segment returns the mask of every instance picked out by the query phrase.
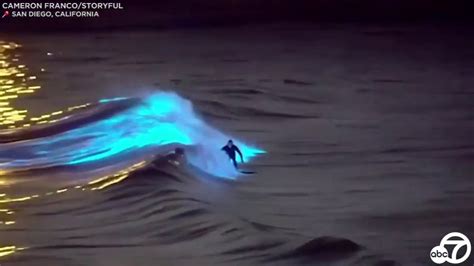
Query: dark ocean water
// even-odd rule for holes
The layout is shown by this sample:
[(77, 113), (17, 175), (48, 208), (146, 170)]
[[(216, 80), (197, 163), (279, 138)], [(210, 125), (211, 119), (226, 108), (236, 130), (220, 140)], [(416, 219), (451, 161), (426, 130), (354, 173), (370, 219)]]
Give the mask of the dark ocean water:
[[(2, 36), (0, 83), (0, 107), (3, 130), (0, 137), (0, 264), (5, 265), (414, 265), (432, 265), (428, 252), (449, 232), (458, 231), (474, 240), (473, 123), (474, 40), (471, 29), (427, 26), (412, 27), (270, 25), (250, 28), (191, 30)], [(183, 145), (187, 140), (165, 142), (157, 148), (137, 134), (157, 125), (139, 116), (118, 121), (132, 106), (164, 91), (177, 93), (173, 115), (159, 121), (177, 126), (203, 148), (188, 151), (195, 164), (175, 166), (163, 158), (176, 144)], [(214, 165), (222, 165), (213, 152), (230, 135), (246, 146), (266, 151), (242, 167), (258, 172), (229, 179), (213, 176)], [(145, 146), (128, 146), (93, 162), (68, 164), (71, 160), (108, 152), (96, 147), (114, 148), (125, 139)], [(132, 99), (100, 104), (99, 99), (128, 97)], [(177, 136), (174, 127), (166, 127), (163, 136)]]

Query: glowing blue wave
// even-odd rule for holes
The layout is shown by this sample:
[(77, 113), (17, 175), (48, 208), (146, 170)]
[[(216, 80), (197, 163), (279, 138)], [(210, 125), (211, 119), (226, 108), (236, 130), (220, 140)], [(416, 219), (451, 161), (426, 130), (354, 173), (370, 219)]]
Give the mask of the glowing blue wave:
[[(190, 102), (173, 93), (161, 93), (154, 94), (146, 98), (139, 104), (111, 117), (43, 139), (34, 139), (9, 146), (7, 150), (0, 149), (0, 169), (27, 167), (31, 168), (48, 165), (79, 165), (113, 158), (118, 155), (133, 151), (138, 151), (144, 147), (168, 148), (173, 145), (183, 145), (188, 147), (186, 155), (189, 162), (204, 171), (215, 176), (233, 177), (237, 174), (224, 152), (220, 150), (230, 137), (209, 126), (196, 115)], [(238, 140), (233, 140), (241, 149), (247, 162), (264, 151), (248, 145)], [(102, 99), (99, 104), (111, 104), (116, 101), (126, 100), (126, 98)]]

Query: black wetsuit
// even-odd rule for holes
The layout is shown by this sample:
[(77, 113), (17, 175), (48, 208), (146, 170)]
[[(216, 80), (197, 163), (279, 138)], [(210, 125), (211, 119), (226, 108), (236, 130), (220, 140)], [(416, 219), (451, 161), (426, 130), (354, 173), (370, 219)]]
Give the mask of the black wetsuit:
[(236, 151), (240, 156), (241, 160), (243, 160), (243, 157), (241, 152), (237, 146), (233, 145), (230, 148), (227, 144), (226, 146), (222, 147), (222, 150), (224, 150), (232, 161), (235, 167), (237, 168), (236, 155)]

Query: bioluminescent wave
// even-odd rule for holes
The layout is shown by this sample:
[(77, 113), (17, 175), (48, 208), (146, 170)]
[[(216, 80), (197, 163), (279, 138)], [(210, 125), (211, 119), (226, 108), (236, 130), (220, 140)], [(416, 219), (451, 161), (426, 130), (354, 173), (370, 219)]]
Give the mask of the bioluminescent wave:
[[(7, 170), (30, 169), (57, 166), (72, 165), (79, 165), (120, 158), (125, 160), (123, 156), (152, 150), (160, 154), (170, 151), (171, 147), (178, 145), (186, 147), (188, 161), (196, 167), (212, 175), (224, 177), (236, 177), (236, 171), (220, 149), (230, 137), (206, 124), (194, 111), (191, 102), (171, 92), (159, 92), (140, 100), (124, 98), (106, 99), (98, 101), (97, 107), (118, 104), (124, 101), (137, 101), (126, 109), (95, 121), (70, 128), (59, 133), (40, 138), (32, 138), (19, 142), (12, 142), (0, 147), (0, 169)], [(244, 160), (248, 161), (263, 151), (238, 140), (233, 140), (241, 149), (244, 155)]]

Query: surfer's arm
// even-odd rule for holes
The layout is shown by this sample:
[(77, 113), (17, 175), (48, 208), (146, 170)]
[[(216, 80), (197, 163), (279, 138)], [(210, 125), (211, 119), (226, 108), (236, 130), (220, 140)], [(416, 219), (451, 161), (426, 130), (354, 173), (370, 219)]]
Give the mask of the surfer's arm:
[(241, 159), (242, 164), (244, 162), (242, 153), (238, 147), (236, 146), (234, 146), (236, 151), (239, 155)]

